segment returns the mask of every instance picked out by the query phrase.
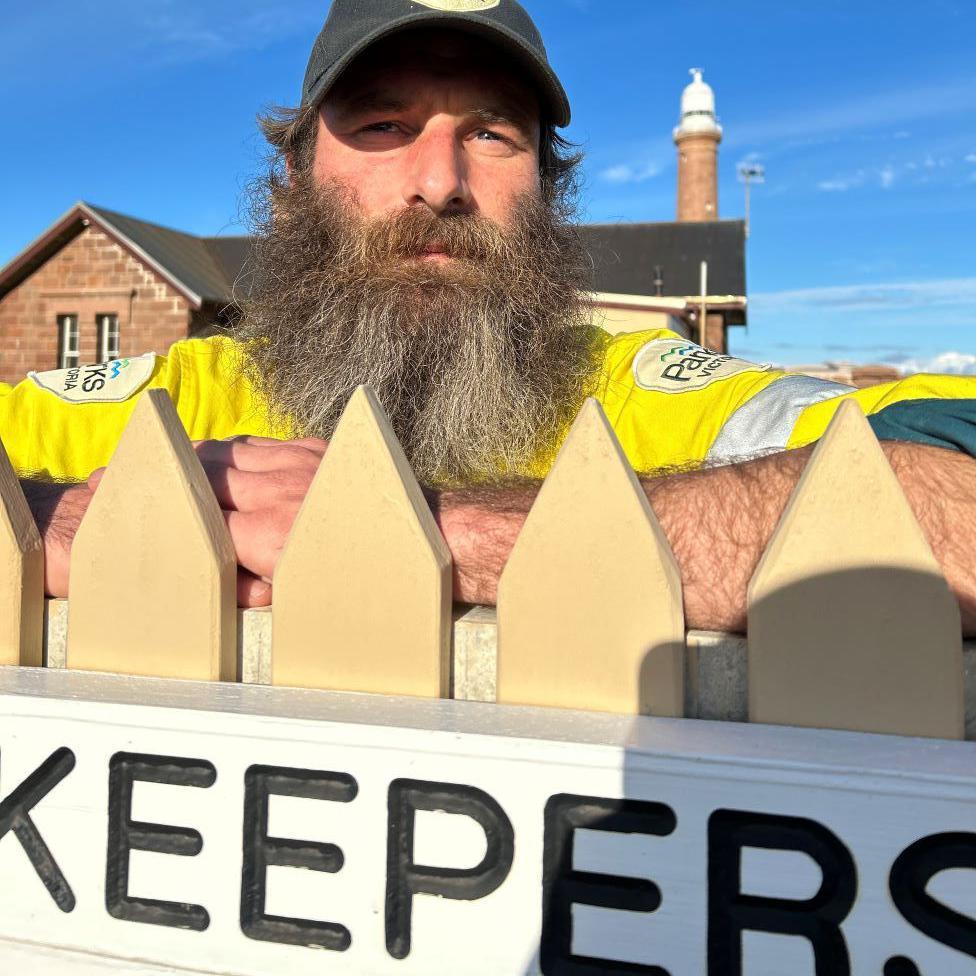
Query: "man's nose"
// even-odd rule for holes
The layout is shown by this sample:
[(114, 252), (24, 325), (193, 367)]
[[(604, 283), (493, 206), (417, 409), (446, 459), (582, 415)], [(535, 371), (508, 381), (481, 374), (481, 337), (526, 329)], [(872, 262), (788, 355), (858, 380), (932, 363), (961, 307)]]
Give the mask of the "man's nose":
[(412, 144), (403, 187), (404, 202), (409, 206), (426, 205), (437, 215), (470, 210), (472, 202), (463, 147), (454, 132), (445, 127), (438, 127), (431, 131), (425, 131), (419, 134)]

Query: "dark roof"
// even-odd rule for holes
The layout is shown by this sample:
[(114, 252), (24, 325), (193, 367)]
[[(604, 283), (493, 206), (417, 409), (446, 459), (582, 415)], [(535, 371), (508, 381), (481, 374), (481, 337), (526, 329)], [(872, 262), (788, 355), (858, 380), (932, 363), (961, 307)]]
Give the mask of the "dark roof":
[(225, 301), (232, 301), (235, 283), (240, 281), (246, 294), (250, 279), (246, 274), (251, 253), (251, 239), (242, 235), (233, 237), (213, 237), (205, 239), (208, 249), (219, 267), (228, 286), (223, 296)]
[(203, 238), (131, 217), (120, 213), (89, 205), (89, 209), (117, 230), (195, 294), (205, 301), (228, 301), (234, 278), (227, 271), (225, 242), (219, 238)]
[[(708, 261), (708, 295), (745, 297), (745, 225), (741, 220), (696, 223), (628, 223), (580, 225), (580, 234), (593, 262), (593, 287), (596, 292), (651, 296), (655, 294), (655, 267), (660, 268), (663, 296), (684, 297), (700, 294), (700, 261)], [(205, 302), (223, 305), (233, 302), (235, 281), (241, 280), (241, 289), (247, 290), (246, 266), (250, 253), (250, 239), (242, 236), (200, 237), (82, 202), (76, 205), (37, 240), (0, 271), (0, 298), (85, 228), (85, 221), (94, 221), (127, 248), (153, 266), (197, 307)]]
[(250, 247), (247, 237), (199, 237), (80, 201), (0, 271), (0, 299), (93, 222), (133, 254), (153, 267), (196, 307), (206, 303), (225, 305), (231, 300), (234, 283), (245, 263)]
[(655, 295), (655, 267), (660, 268), (663, 296), (686, 297), (700, 294), (700, 262), (708, 261), (708, 295), (746, 297), (745, 254), (745, 225), (743, 221), (727, 221), (595, 224), (579, 227), (585, 245), (594, 263), (595, 291), (639, 295)]

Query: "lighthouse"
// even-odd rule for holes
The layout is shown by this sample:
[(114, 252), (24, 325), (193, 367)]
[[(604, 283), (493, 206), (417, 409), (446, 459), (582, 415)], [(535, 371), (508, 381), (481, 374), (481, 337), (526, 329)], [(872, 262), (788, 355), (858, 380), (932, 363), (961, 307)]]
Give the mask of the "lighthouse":
[(713, 221), (718, 219), (717, 155), (723, 131), (716, 118), (714, 91), (702, 78), (702, 69), (692, 67), (690, 71), (693, 80), (684, 90), (681, 100), (681, 119), (673, 134), (678, 154), (677, 221)]

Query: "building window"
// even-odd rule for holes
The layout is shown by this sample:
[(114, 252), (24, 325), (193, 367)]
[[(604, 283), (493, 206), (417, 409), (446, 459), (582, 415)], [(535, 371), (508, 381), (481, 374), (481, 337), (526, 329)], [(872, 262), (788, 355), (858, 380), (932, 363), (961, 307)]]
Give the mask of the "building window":
[(120, 339), (118, 314), (114, 313), (97, 314), (99, 362), (105, 362), (120, 358)]
[(79, 366), (80, 362), (79, 331), (78, 314), (64, 314), (57, 316), (59, 339), (58, 368), (71, 368)]

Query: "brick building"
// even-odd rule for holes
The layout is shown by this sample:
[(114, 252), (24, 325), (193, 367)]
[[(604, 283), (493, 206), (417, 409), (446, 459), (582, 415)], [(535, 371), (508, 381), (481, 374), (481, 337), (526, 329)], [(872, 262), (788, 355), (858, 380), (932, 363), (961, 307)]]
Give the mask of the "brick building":
[(247, 250), (247, 238), (199, 238), (79, 202), (0, 272), (0, 382), (17, 382), (27, 371), (59, 368), (139, 354), (149, 350), (164, 352), (174, 341), (201, 333), (226, 319), (226, 310)]

